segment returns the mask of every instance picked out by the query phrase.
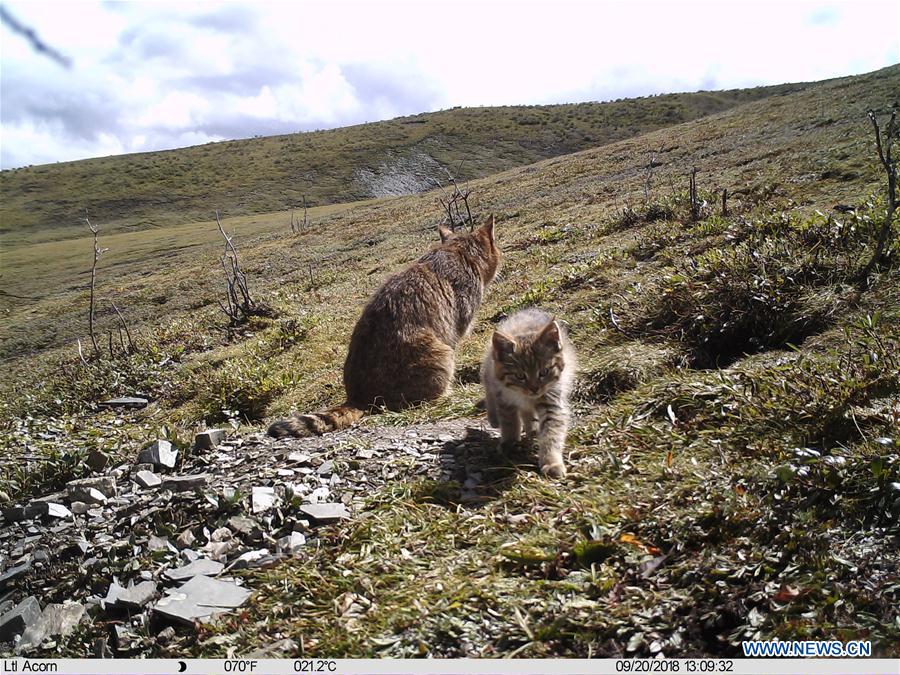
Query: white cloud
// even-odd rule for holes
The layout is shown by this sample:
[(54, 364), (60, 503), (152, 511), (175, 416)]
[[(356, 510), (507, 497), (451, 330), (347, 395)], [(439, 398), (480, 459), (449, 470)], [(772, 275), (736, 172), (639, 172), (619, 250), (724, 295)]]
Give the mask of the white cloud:
[(30, 49), (21, 37), (2, 27), (2, 105), (0, 161), (3, 167), (125, 152), (176, 147), (186, 143), (344, 125), (459, 105), (492, 105), (597, 100), (654, 93), (811, 80), (870, 71), (900, 61), (900, 6), (894, 0), (749, 2), (599, 2), (500, 0), (476, 2), (472, 0), (367, 3), (317, 0), (301, 3), (7, 2), (7, 9), (75, 64), (68, 71)]

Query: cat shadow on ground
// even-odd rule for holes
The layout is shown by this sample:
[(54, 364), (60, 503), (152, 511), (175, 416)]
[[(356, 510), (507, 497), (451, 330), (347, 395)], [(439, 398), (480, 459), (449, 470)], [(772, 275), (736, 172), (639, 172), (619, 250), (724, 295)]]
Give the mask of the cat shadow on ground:
[(512, 453), (501, 452), (498, 445), (498, 437), (482, 428), (468, 426), (463, 437), (444, 442), (440, 450), (441, 476), (431, 486), (430, 494), (426, 495), (431, 501), (451, 507), (461, 504), (472, 507), (487, 503), (497, 498), (511, 486), (519, 472), (536, 471), (535, 458), (527, 448), (521, 448)]

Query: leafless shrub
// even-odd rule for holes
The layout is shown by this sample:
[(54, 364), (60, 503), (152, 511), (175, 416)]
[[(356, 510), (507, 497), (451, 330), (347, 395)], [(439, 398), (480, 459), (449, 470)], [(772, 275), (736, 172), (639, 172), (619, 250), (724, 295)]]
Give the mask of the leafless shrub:
[[(91, 271), (89, 303), (89, 335), (92, 345), (94, 358), (99, 358), (100, 351), (95, 334), (95, 292), (97, 265), (101, 255), (109, 249), (101, 249), (99, 245), (99, 228), (94, 225), (91, 222), (86, 211), (85, 216), (85, 220), (89, 228), (93, 235), (93, 259)], [(81, 353), (80, 342), (79, 344), (79, 353)]]
[(223, 268), (226, 285), (226, 303), (219, 302), (220, 307), (228, 318), (230, 327), (235, 327), (245, 323), (253, 316), (272, 316), (273, 312), (270, 308), (253, 300), (248, 287), (246, 276), (240, 267), (237, 251), (232, 239), (225, 231), (220, 221), (218, 210), (215, 214), (218, 228), (225, 241), (223, 254), (220, 259)]
[(441, 190), (442, 196), (438, 197), (439, 202), (446, 214), (446, 220), (445, 225), (453, 231), (464, 226), (470, 231), (474, 230), (475, 222), (469, 203), (469, 198), (474, 190), (466, 186), (460, 188), (454, 175), (448, 170), (444, 168), (448, 181), (449, 190), (436, 179), (430, 179), (433, 184)]
[(897, 172), (896, 160), (892, 156), (892, 147), (894, 139), (898, 132), (896, 125), (897, 110), (893, 108), (886, 129), (885, 139), (883, 139), (876, 112), (870, 109), (867, 114), (873, 126), (878, 157), (887, 177), (887, 203), (885, 219), (880, 230), (873, 255), (861, 273), (862, 282), (865, 287), (868, 283), (869, 274), (880, 261), (889, 240), (893, 223), (896, 206), (896, 194)]
[[(95, 327), (96, 292), (97, 267), (101, 255), (109, 249), (101, 248), (99, 244), (99, 228), (92, 223), (86, 211), (85, 220), (93, 236), (93, 256), (89, 292), (89, 313), (88, 320), (89, 336), (92, 347), (91, 359), (100, 359), (102, 355), (97, 339)], [(118, 328), (120, 349), (126, 354), (134, 353), (136, 349), (126, 321), (115, 303), (110, 302), (117, 316), (119, 324)], [(109, 356), (115, 356), (115, 350), (112, 331), (108, 331), (107, 339)], [(84, 355), (80, 339), (78, 339), (77, 344), (79, 356), (82, 362), (87, 366), (87, 360)]]
[(700, 209), (697, 193), (697, 186), (696, 182), (697, 168), (693, 167), (691, 172), (689, 188), (691, 221), (695, 222), (699, 219)]
[(293, 234), (297, 234), (308, 229), (308, 207), (306, 198), (304, 194), (303, 199), (303, 219), (302, 224), (298, 217), (295, 221), (294, 214), (294, 209), (291, 210), (291, 230)]

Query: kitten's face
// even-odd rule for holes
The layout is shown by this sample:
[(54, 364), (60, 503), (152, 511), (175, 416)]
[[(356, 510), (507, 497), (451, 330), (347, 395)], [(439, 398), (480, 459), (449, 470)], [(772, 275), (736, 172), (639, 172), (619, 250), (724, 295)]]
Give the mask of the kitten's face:
[(559, 327), (555, 321), (551, 321), (542, 331), (535, 336), (512, 338), (498, 332), (493, 335), (493, 350), (495, 374), (498, 380), (508, 387), (519, 391), (530, 398), (538, 398), (544, 395), (549, 387), (559, 380), (565, 364), (561, 349)]

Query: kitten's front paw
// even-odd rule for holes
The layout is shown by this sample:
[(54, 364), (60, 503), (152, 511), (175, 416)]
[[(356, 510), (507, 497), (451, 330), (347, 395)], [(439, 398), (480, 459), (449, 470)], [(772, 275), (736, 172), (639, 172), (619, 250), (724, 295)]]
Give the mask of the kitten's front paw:
[(561, 461), (541, 465), (540, 470), (542, 474), (550, 478), (557, 479), (564, 479), (567, 475), (567, 471), (564, 465)]

